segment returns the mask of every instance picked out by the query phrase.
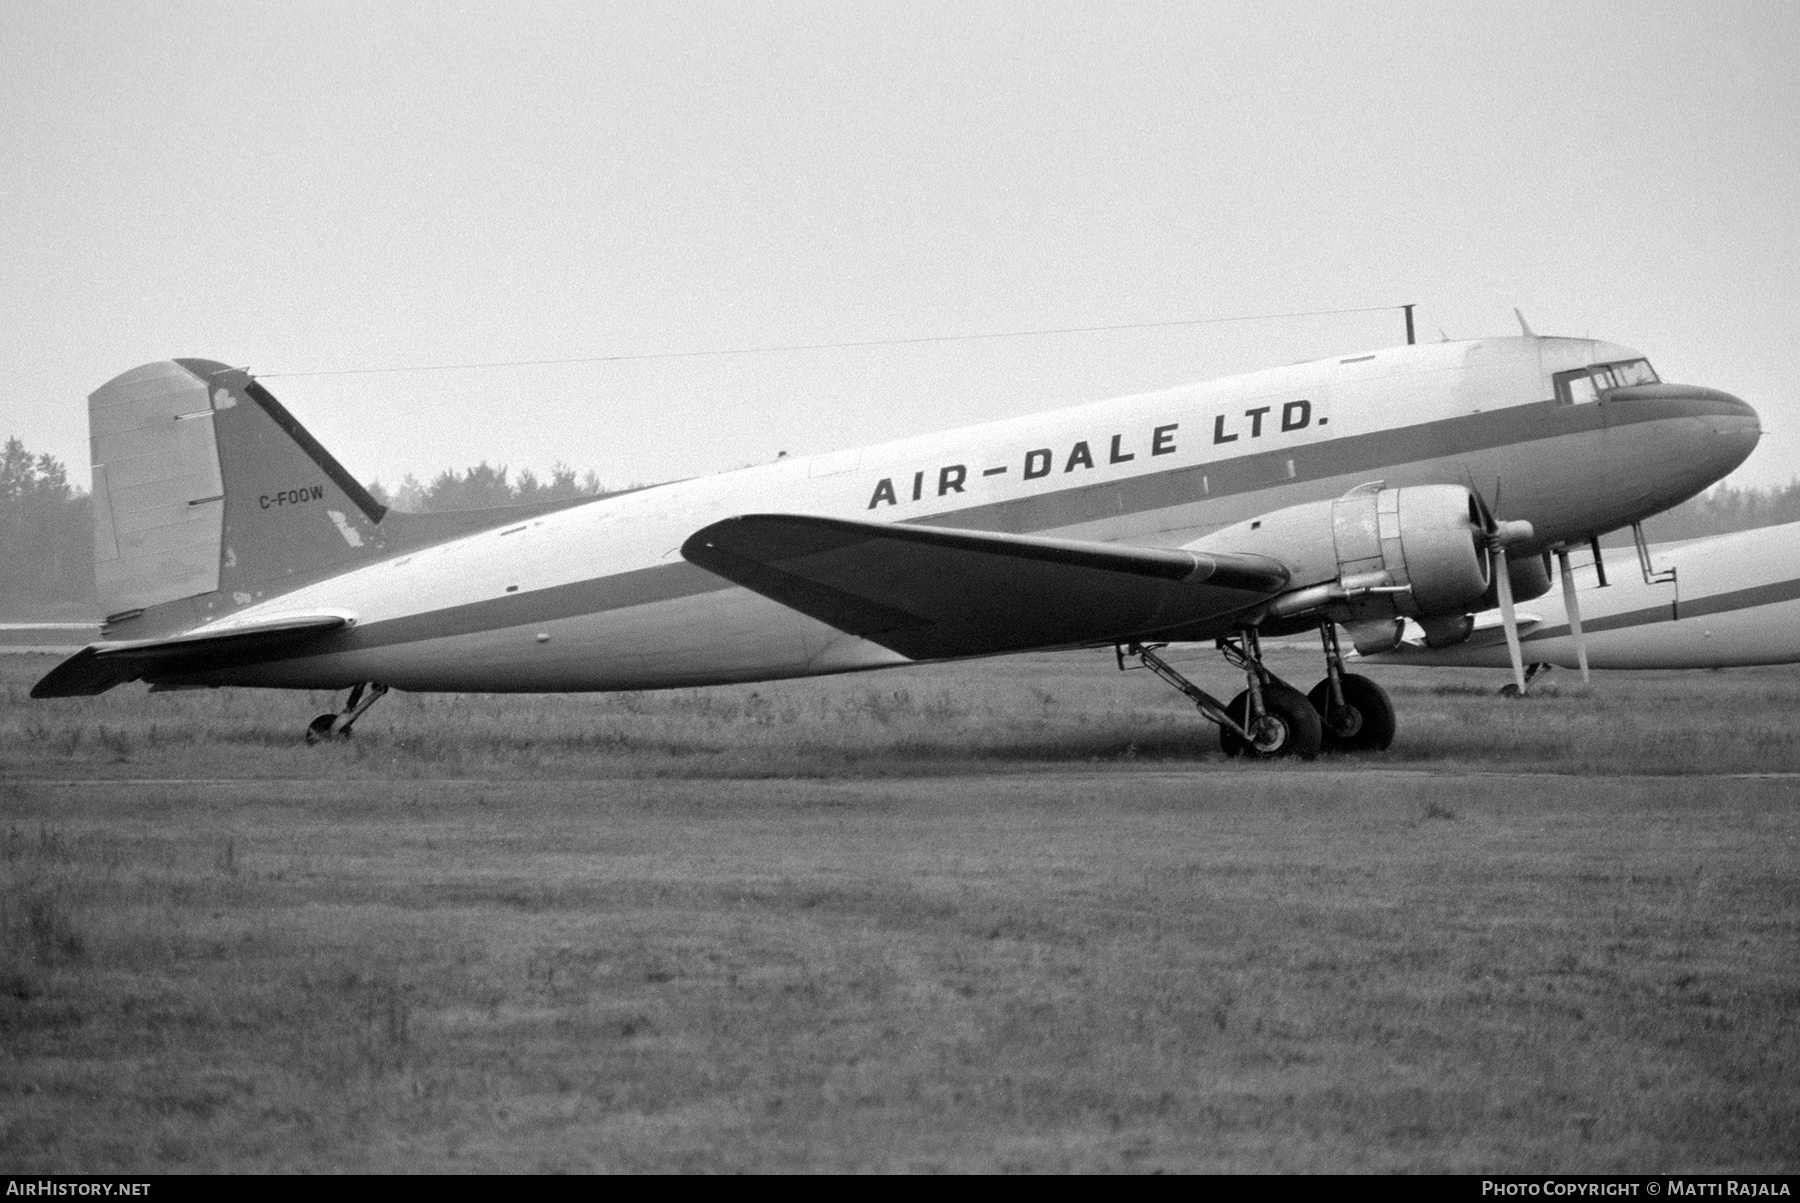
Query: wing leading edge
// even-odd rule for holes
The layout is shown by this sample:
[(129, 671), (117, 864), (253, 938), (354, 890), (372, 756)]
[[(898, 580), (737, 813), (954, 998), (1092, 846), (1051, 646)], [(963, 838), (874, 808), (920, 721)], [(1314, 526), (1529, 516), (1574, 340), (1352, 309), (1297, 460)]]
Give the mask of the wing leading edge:
[(684, 557), (702, 568), (837, 628), (918, 660), (1111, 642), (1236, 612), (1288, 587), (1287, 567), (1267, 557), (1228, 553), (1204, 553), (908, 525), (893, 525), (794, 515), (769, 514), (734, 517), (698, 530), (681, 548)]

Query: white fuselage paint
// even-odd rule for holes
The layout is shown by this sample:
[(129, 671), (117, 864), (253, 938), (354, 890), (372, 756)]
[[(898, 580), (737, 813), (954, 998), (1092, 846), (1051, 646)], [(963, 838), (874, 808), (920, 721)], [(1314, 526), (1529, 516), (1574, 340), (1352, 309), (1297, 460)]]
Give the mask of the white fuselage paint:
[[(1709, 465), (1697, 462), (1692, 435), (1679, 446), (1656, 442), (1663, 423), (1579, 431), (1539, 428), (1558, 416), (1508, 418), (1503, 411), (1545, 408), (1555, 370), (1636, 357), (1629, 348), (1583, 340), (1506, 338), (1408, 347), (1285, 368), (807, 458), (795, 458), (601, 500), (382, 560), (235, 612), (231, 623), (332, 609), (356, 614), (344, 649), (195, 676), (193, 682), (331, 688), (371, 679), (411, 690), (536, 691), (638, 689), (831, 673), (908, 663), (904, 657), (718, 579), (683, 560), (679, 548), (700, 527), (738, 514), (781, 513), (924, 523), (1162, 546), (1185, 545), (1225, 526), (1281, 507), (1339, 495), (1364, 482), (1474, 484), (1510, 516), (1532, 520), (1545, 541), (1630, 522), (1650, 497), (1663, 509), (1723, 475)], [(1484, 430), (1485, 445), (1463, 447), (1458, 430)], [(598, 601), (550, 604), (573, 591)]]
[[(1673, 572), (1673, 580), (1646, 580), (1631, 548), (1612, 549), (1606, 557), (1608, 585), (1602, 589), (1592, 563), (1572, 567), (1591, 668), (1608, 669), (1681, 669), (1800, 663), (1800, 522), (1778, 526), (1651, 548), (1651, 562), (1658, 575)], [(1551, 592), (1521, 607), (1538, 620), (1525, 631), (1522, 648), (1525, 661), (1577, 668), (1578, 661), (1559, 582)], [(1510, 667), (1507, 648), (1491, 625), (1485, 625), (1467, 643), (1436, 650), (1411, 643), (1368, 659), (1374, 662), (1418, 666)]]

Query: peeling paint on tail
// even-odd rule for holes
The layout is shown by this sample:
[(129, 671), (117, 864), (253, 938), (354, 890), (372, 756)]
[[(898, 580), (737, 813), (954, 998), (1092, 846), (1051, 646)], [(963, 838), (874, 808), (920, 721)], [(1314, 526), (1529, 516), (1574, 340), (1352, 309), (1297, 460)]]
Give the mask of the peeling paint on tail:
[(113, 624), (130, 621), (132, 635), (215, 617), (382, 554), (381, 521), (386, 511), (272, 395), (243, 371), (215, 361), (185, 358), (142, 366), (103, 385), (90, 398), (96, 520), (96, 572), (100, 598)]
[(174, 362), (210, 387), (224, 493), (223, 538), (219, 590), (232, 594), (260, 600), (369, 558), (380, 547), (379, 526), (385, 511), (338, 461), (264, 388), (243, 371), (206, 359), (179, 359)]

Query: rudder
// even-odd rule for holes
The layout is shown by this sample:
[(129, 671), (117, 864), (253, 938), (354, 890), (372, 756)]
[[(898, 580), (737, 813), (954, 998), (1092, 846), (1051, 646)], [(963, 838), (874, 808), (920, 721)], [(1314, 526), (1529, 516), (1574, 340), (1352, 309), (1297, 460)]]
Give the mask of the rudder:
[(97, 591), (110, 626), (166, 606), (170, 622), (182, 625), (215, 617), (380, 555), (384, 541), (380, 527), (385, 510), (264, 388), (243, 371), (211, 360), (185, 358), (141, 366), (105, 384), (88, 398), (94, 487)]

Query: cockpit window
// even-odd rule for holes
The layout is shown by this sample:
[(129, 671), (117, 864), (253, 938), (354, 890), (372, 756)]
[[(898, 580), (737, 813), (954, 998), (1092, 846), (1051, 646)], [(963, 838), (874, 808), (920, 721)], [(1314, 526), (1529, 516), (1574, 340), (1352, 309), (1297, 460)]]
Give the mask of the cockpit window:
[(1557, 373), (1554, 378), (1558, 401), (1566, 404), (1579, 403), (1597, 400), (1606, 390), (1633, 385), (1659, 383), (1658, 377), (1646, 359), (1635, 359)]
[(1659, 379), (1646, 359), (1597, 366), (1592, 370), (1597, 386), (1602, 389), (1633, 385), (1659, 383)]

